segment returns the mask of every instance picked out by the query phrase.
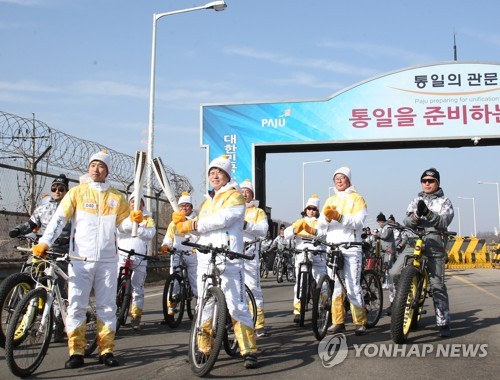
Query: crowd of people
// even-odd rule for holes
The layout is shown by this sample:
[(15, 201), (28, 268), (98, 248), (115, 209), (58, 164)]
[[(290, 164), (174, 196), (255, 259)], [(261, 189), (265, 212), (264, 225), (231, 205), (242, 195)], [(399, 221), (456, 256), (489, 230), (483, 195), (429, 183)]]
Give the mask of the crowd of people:
[[(229, 248), (233, 251), (256, 256), (253, 260), (229, 260), (221, 277), (223, 290), (245, 367), (257, 368), (257, 338), (266, 336), (265, 301), (260, 282), (259, 255), (265, 253), (267, 269), (271, 270), (276, 257), (284, 252), (286, 247), (307, 248), (315, 281), (329, 271), (324, 253), (313, 255), (313, 251), (322, 249), (304, 238), (319, 237), (329, 243), (344, 242), (367, 242), (371, 252), (377, 250), (382, 255), (385, 272), (385, 286), (389, 292), (389, 300), (392, 305), (405, 254), (405, 247), (409, 245), (408, 237), (395, 227), (396, 219), (381, 212), (376, 217), (379, 228), (372, 230), (366, 225), (367, 203), (354, 186), (351, 170), (346, 165), (333, 172), (334, 194), (322, 203), (316, 194), (308, 199), (300, 217), (287, 227), (282, 224), (276, 237), (272, 238), (266, 213), (259, 207), (250, 179), (238, 184), (232, 177), (232, 164), (226, 156), (220, 156), (211, 161), (206, 175), (210, 188), (198, 210), (194, 211), (191, 195), (185, 192), (178, 198), (179, 211), (173, 212), (161, 248), (161, 253), (168, 254), (173, 248), (184, 250), (181, 241), (187, 237), (201, 244)], [(120, 365), (113, 353), (115, 347), (117, 274), (120, 265), (125, 259), (116, 248), (133, 249), (138, 253), (147, 254), (149, 245), (157, 230), (150, 212), (144, 208), (144, 199), (127, 198), (107, 181), (112, 159), (105, 150), (89, 157), (87, 173), (80, 178), (80, 184), (70, 189), (68, 180), (63, 174), (53, 180), (51, 189), (52, 197), (36, 209), (28, 222), (21, 224), (10, 231), (11, 238), (37, 230), (41, 236), (33, 249), (33, 255), (44, 258), (48, 249), (61, 250), (86, 261), (74, 260), (68, 269), (68, 316), (65, 324), (69, 353), (65, 368), (78, 368), (84, 365), (86, 310), (92, 289), (94, 290), (98, 322), (98, 340), (99, 362), (110, 367)], [(440, 232), (446, 231), (453, 218), (453, 207), (440, 186), (440, 174), (434, 167), (423, 172), (420, 178), (421, 190), (408, 206), (403, 224), (411, 228), (422, 227), (431, 232), (427, 238), (430, 279), (437, 324), (442, 337), (451, 336), (449, 304), (444, 278), (445, 251)], [(363, 250), (357, 245), (343, 251), (344, 267), (340, 273), (344, 278), (356, 336), (366, 334), (366, 313), (360, 280), (363, 264)], [(133, 301), (130, 312), (132, 329), (140, 330), (144, 301), (144, 285), (146, 277), (146, 260), (135, 259), (132, 281)], [(186, 259), (189, 277), (195, 297), (202, 284), (202, 277), (209, 265), (207, 255), (192, 254)], [(332, 320), (328, 333), (335, 334), (346, 330), (344, 300), (341, 287), (335, 286), (332, 298)], [(255, 326), (244, 294), (246, 283), (256, 298), (257, 318)], [(300, 303), (295, 283), (292, 309), (293, 321), (299, 322)], [(295, 276), (303, 257), (295, 257)], [(173, 299), (168, 306), (172, 313), (176, 306)], [(170, 271), (178, 265), (173, 257)], [(386, 312), (391, 313), (390, 304)]]

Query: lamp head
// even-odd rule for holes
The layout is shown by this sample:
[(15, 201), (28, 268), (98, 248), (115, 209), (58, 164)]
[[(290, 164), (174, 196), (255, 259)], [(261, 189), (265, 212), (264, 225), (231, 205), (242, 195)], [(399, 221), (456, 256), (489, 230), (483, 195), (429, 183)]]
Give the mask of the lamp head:
[(216, 11), (222, 11), (226, 9), (227, 7), (227, 5), (224, 0), (218, 0), (220, 1), (215, 1), (208, 3), (205, 5), (206, 9), (213, 9)]

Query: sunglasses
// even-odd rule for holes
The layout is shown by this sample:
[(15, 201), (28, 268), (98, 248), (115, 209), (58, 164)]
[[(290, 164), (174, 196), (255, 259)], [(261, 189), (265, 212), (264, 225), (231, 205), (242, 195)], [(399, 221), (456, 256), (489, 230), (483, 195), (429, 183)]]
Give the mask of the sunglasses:
[(66, 187), (62, 186), (52, 186), (51, 189), (52, 192), (65, 192), (67, 191)]
[(307, 207), (306, 210), (318, 211), (317, 210), (317, 208), (313, 207)]
[(421, 180), (421, 183), (435, 183), (436, 181), (436, 179), (427, 179), (425, 178)]

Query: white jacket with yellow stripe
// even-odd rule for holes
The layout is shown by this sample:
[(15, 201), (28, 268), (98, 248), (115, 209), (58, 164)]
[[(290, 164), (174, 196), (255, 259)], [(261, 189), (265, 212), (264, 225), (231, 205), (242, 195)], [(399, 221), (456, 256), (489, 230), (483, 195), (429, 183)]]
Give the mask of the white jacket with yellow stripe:
[(39, 242), (51, 246), (61, 232), (65, 224), (71, 219), (72, 227), (70, 242), (70, 254), (75, 256), (84, 257), (89, 261), (114, 262), (118, 261), (116, 237), (117, 228), (130, 214), (129, 205), (124, 195), (111, 186), (109, 182), (100, 183), (91, 181), (77, 186), (69, 190), (61, 202)]
[(213, 196), (207, 195), (205, 200), (200, 207), (198, 215), (197, 232), (201, 235), (198, 243), (206, 245), (212, 243), (214, 247), (225, 247), (229, 246), (231, 250), (239, 253), (243, 253), (243, 235), (242, 230), (244, 222), (244, 218), (246, 203), (239, 190), (237, 183), (232, 180), (216, 192)]
[[(323, 210), (329, 206), (335, 206), (337, 210), (342, 216), (339, 222), (333, 220), (328, 223), (323, 212), (320, 215), (317, 226), (324, 233), (326, 233), (326, 240), (333, 243), (346, 242), (362, 242), (361, 238), (362, 230), (367, 213), (367, 207), (364, 199), (356, 190), (352, 185), (344, 191), (339, 192), (335, 189), (335, 194), (326, 200)], [(361, 247), (356, 246), (347, 250), (352, 252), (361, 251)]]

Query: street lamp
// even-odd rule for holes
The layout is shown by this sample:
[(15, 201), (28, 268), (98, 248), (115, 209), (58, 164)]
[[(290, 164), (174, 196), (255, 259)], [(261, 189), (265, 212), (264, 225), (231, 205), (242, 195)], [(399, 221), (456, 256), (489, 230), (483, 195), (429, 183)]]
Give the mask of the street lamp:
[(205, 9), (212, 9), (216, 11), (223, 11), (227, 6), (224, 0), (219, 1), (213, 1), (201, 6), (183, 9), (180, 10), (153, 14), (152, 50), (151, 65), (150, 92), (149, 117), (148, 140), (148, 147), (147, 156), (148, 160), (147, 171), (147, 182), (148, 180), (147, 191), (148, 195), (147, 202), (147, 208), (151, 211), (152, 184), (153, 180), (152, 173), (153, 175), (152, 167), (150, 163), (153, 157), (154, 135), (154, 111), (155, 89), (155, 74), (156, 52), (156, 28), (157, 22), (161, 17)]
[(472, 200), (473, 208), (473, 213), (474, 231), (474, 236), (478, 237), (477, 236), (476, 221), (476, 220), (475, 199), (472, 197), (462, 197), (458, 196), (459, 199)]
[(487, 182), (479, 181), (476, 183), (480, 184), (495, 185), (496, 185), (497, 191), (497, 198), (498, 216), (498, 225), (500, 231), (500, 196), (499, 183), (493, 182)]
[(331, 159), (323, 159), (325, 160), (311, 161), (303, 162), (302, 165), (302, 194), (303, 204), (302, 211), (305, 207), (305, 183), (304, 179), (305, 169), (305, 165), (309, 164), (318, 163), (326, 163), (331, 161)]
[(335, 189), (335, 187), (333, 186), (329, 187), (328, 188), (328, 192), (329, 198), (331, 195), (331, 191)]
[(461, 227), (460, 212), (460, 208), (458, 207), (454, 208), (457, 210), (458, 218), (458, 236), (461, 236)]

